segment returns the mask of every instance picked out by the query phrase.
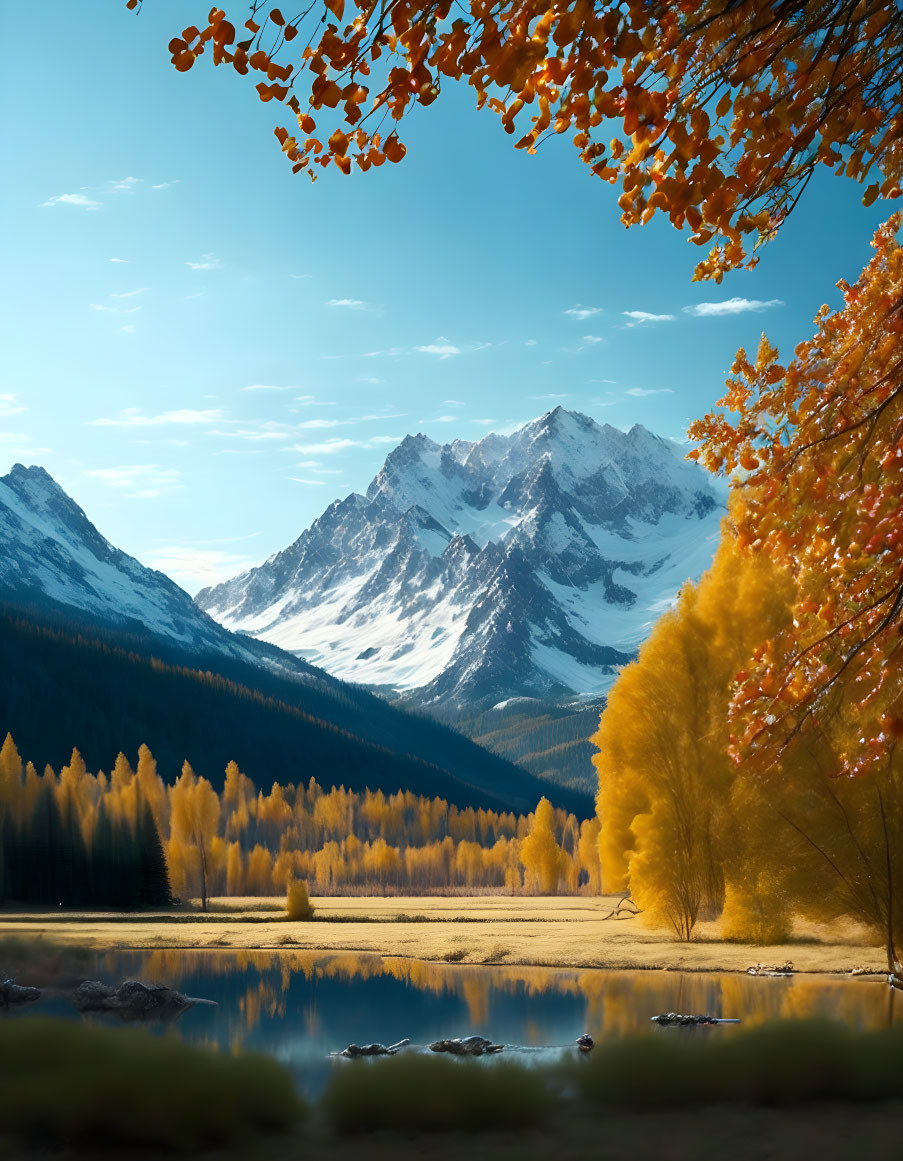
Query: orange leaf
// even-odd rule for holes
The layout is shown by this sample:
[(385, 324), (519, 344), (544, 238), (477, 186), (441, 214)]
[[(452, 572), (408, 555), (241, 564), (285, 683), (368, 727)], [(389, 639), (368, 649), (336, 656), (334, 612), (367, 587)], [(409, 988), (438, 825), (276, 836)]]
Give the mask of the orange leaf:
[(275, 25), (283, 26), (285, 22), (281, 12), (278, 8), (272, 10), (270, 13), (270, 18)]
[(328, 140), (329, 147), (334, 154), (344, 156), (347, 152), (349, 140), (347, 135), (336, 129)]
[(400, 140), (393, 134), (387, 140), (384, 147), (384, 152), (386, 157), (390, 162), (397, 163), (403, 159), (406, 153), (406, 148)]

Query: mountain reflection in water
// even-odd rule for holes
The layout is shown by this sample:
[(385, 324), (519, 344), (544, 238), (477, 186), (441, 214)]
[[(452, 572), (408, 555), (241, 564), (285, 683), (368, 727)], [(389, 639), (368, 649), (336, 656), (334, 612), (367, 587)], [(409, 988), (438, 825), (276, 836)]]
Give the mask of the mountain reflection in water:
[(670, 1011), (739, 1018), (744, 1026), (779, 1018), (831, 1017), (858, 1028), (886, 1027), (891, 1018), (903, 1024), (903, 1017), (890, 1006), (886, 984), (879, 977), (848, 979), (806, 975), (775, 979), (732, 974), (643, 971), (572, 970), (539, 967), (450, 965), (361, 953), (267, 952), (158, 950), (151, 952), (107, 952), (98, 956), (97, 975), (113, 984), (129, 977), (166, 984), (185, 993), (218, 1001), (218, 1007), (191, 1009), (175, 1025), (179, 1034), (192, 1042), (214, 1044), (226, 1052), (241, 1047), (275, 1056), (290, 1067), (306, 1091), (314, 1093), (322, 1087), (331, 1066), (327, 1056), (351, 1043), (394, 1042), (408, 1037), (416, 1046), (438, 1039), (479, 1034), (508, 1045), (570, 1047), (585, 1030), (598, 1040), (640, 1030), (653, 1034), (731, 1035), (731, 1028), (666, 1030), (650, 1024), (650, 1016)]

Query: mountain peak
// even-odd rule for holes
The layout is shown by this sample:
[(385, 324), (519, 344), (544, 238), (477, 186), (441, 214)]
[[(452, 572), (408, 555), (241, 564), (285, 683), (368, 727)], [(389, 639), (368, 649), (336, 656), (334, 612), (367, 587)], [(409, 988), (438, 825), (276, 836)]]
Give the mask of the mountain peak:
[(613, 667), (628, 660), (688, 576), (696, 577), (711, 560), (721, 511), (706, 472), (682, 460), (674, 446), (637, 424), (628, 434), (560, 405), (508, 435), (490, 433), (475, 443), (457, 439), (441, 446), (421, 433), (406, 436), (390, 453), (368, 489), (366, 507), (330, 509), (272, 562), (198, 595), (199, 604), (226, 624), (300, 653), (345, 680), (410, 692), (427, 704), (432, 700), (500, 699), (530, 692), (604, 693), (613, 679)]
[(15, 463), (5, 477), (0, 477), (0, 482), (19, 489), (24, 486), (28, 486), (66, 495), (61, 487), (45, 468), (39, 465), (32, 465), (26, 466), (20, 463)]

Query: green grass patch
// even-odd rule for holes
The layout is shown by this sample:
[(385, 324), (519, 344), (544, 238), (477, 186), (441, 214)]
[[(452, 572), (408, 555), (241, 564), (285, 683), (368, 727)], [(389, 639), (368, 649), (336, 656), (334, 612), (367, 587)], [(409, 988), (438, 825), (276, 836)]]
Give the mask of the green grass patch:
[(815, 1101), (876, 1101), (903, 1098), (903, 1028), (861, 1032), (831, 1022), (790, 1021), (770, 1024), (724, 1036), (721, 1028), (661, 1029), (650, 1035), (598, 1044), (590, 1059), (576, 1061), (572, 1074), (580, 1097), (595, 1104), (638, 1110), (696, 1107), (726, 1102), (741, 1102), (760, 1105), (797, 1105)]
[(511, 1063), (417, 1056), (399, 1056), (394, 1058), (356, 1061), (336, 1070), (323, 1097), (322, 1108), (331, 1127), (340, 1134), (354, 1134), (380, 1130), (432, 1132), (528, 1129), (543, 1122), (553, 1102), (542, 1072)]
[(187, 1045), (173, 1036), (155, 1036), (145, 1031), (95, 1026), (32, 1016), (0, 1023), (0, 1124), (5, 1132), (32, 1142), (54, 1146), (103, 1145), (185, 1150), (239, 1143), (260, 1132), (285, 1132), (306, 1116), (306, 1110), (287, 1071), (271, 1058), (249, 1055), (227, 1056)]

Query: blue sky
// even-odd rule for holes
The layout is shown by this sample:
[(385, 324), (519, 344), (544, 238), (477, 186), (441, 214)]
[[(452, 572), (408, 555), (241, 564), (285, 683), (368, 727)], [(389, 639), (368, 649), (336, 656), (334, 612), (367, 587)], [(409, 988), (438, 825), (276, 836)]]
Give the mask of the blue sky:
[(408, 432), (421, 431), (442, 442), (515, 426), (560, 403), (621, 427), (637, 422), (672, 438), (715, 403), (737, 346), (755, 347), (763, 328), (785, 353), (812, 332), (812, 318), (822, 302), (838, 303), (837, 278), (854, 279), (869, 255), (868, 239), (888, 207), (861, 208), (859, 186), (824, 175), (754, 270), (728, 276), (720, 286), (689, 281), (700, 252), (663, 221), (627, 231), (620, 225), (616, 190), (591, 177), (568, 142), (557, 138), (532, 158), (514, 150), (493, 114), (475, 111), (472, 90), (448, 84), (441, 99), (403, 124), (406, 161), (347, 178), (332, 168), (314, 185), (289, 171), (271, 130), (285, 119), (256, 99), (247, 80), (203, 60), (185, 76), (173, 71), (165, 45), (185, 24), (205, 16), (209, 4), (185, 0), (147, 0), (138, 18), (110, 0), (45, 0), (38, 70), (27, 52), (7, 55), (2, 76), (5, 252), (2, 309), (3, 376), (0, 385), (0, 475), (16, 461), (45, 465), (114, 543), (194, 590), (283, 548), (335, 498), (365, 488), (391, 447)]

